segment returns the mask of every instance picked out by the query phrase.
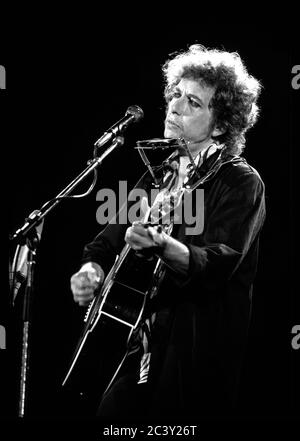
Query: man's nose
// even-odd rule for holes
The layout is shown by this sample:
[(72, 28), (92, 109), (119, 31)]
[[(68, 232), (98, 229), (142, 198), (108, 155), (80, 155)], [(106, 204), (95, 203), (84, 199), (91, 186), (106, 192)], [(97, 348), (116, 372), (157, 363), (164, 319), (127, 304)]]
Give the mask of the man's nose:
[(170, 111), (179, 115), (183, 114), (185, 109), (185, 101), (183, 96), (181, 96), (181, 97), (173, 99), (170, 104)]

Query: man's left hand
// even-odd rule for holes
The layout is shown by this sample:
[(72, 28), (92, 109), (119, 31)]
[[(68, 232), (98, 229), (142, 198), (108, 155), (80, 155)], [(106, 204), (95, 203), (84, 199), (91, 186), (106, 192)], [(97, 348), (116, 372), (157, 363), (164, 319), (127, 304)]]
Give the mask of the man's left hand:
[(125, 241), (135, 250), (141, 250), (150, 248), (155, 247), (163, 248), (165, 246), (166, 238), (166, 234), (162, 230), (160, 226), (150, 226), (144, 227), (140, 222), (134, 222), (131, 227), (128, 228), (125, 235)]

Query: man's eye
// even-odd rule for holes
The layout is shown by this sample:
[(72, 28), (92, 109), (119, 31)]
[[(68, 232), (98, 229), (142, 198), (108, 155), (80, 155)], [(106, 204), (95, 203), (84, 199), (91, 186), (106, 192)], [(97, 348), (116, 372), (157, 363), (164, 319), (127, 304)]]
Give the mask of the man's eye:
[(192, 107), (197, 108), (201, 107), (199, 103), (191, 98), (189, 98), (189, 103), (190, 103)]
[(174, 98), (180, 98), (181, 95), (180, 92), (172, 91), (174, 92), (171, 92), (168, 96), (169, 101), (173, 99)]

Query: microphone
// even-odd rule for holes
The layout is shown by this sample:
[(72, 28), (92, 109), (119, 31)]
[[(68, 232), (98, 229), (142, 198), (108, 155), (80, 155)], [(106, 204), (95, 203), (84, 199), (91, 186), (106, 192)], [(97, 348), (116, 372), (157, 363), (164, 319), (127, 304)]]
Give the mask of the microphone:
[(105, 132), (94, 144), (95, 147), (99, 148), (106, 144), (107, 142), (111, 141), (114, 137), (119, 135), (127, 126), (133, 122), (136, 122), (143, 118), (144, 114), (143, 110), (137, 105), (133, 105), (128, 108), (124, 117), (122, 118)]

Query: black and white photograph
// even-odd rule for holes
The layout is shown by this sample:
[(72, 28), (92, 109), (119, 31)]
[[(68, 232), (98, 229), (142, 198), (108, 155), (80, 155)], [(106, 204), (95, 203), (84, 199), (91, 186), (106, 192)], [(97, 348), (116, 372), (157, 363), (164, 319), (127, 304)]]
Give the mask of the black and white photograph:
[(8, 232), (3, 236), (9, 247), (3, 265), (6, 284), (1, 296), (0, 322), (1, 386), (1, 419), (18, 434), (42, 439), (48, 430), (58, 440), (72, 433), (94, 439), (200, 438), (206, 430), (206, 437), (224, 425), (252, 427), (259, 421), (272, 428), (280, 422), (291, 428), (299, 417), (299, 371), (295, 368), (300, 346), (300, 314), (295, 259), (296, 163), (298, 139), (296, 108), (300, 92), (300, 59), (292, 32), (281, 35), (275, 27), (227, 27), (223, 24), (188, 25), (179, 12), (176, 25), (173, 21), (123, 22), (119, 28), (113, 21), (97, 28), (95, 17), (70, 20), (58, 15), (47, 24), (42, 18), (23, 25), (16, 39), (0, 51), (1, 146), (4, 154), (2, 192), (6, 204), (2, 214), (8, 214)]

